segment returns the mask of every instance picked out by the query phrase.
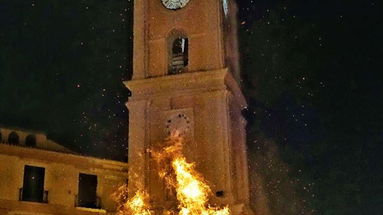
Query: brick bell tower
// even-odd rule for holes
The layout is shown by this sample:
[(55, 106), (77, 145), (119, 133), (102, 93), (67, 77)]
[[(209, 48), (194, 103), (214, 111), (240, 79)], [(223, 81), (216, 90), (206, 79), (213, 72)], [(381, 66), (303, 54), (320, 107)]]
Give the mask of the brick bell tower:
[(197, 170), (202, 174), (210, 186), (213, 193), (211, 204), (229, 205), (233, 214), (253, 214), (249, 208), (249, 189), (245, 131), (246, 121), (240, 112), (247, 106), (239, 85), (239, 72), (236, 17), (237, 8), (234, 0), (134, 0), (134, 68), (132, 80), (124, 83), (132, 93), (127, 104), (129, 111), (129, 190), (131, 196), (138, 189), (144, 189), (149, 193), (151, 205), (156, 214), (160, 214), (165, 209), (174, 207), (177, 199), (166, 188), (147, 149), (161, 143), (172, 129), (178, 129), (185, 138), (184, 154), (189, 162), (195, 162)]

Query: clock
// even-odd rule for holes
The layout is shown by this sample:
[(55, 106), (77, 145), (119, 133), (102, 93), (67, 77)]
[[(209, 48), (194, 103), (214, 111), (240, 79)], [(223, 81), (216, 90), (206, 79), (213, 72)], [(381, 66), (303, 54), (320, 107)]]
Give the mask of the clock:
[(172, 115), (167, 119), (166, 124), (166, 131), (167, 135), (170, 135), (176, 132), (181, 136), (187, 136), (191, 131), (191, 120), (186, 114), (182, 113), (177, 113)]
[(168, 9), (173, 10), (181, 9), (182, 8), (186, 6), (189, 1), (190, 0), (161, 0), (163, 5)]

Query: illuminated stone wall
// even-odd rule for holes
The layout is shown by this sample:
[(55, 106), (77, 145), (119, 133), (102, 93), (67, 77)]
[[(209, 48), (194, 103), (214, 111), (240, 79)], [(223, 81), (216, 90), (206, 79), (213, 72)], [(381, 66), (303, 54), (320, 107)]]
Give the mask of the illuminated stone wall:
[[(126, 182), (127, 174), (127, 164), (120, 162), (88, 157), (65, 153), (49, 151), (40, 149), (14, 145), (4, 144), (0, 144), (0, 214), (3, 215), (45, 214), (57, 215), (94, 214), (114, 214), (115, 208), (115, 203), (110, 196), (118, 186)], [(27, 165), (45, 168), (44, 190), (48, 191), (47, 203), (19, 201), (19, 189), (23, 187), (24, 169), (24, 165)], [(75, 207), (76, 197), (78, 193), (79, 173), (97, 175), (97, 195), (101, 201), (101, 209), (95, 209)]]

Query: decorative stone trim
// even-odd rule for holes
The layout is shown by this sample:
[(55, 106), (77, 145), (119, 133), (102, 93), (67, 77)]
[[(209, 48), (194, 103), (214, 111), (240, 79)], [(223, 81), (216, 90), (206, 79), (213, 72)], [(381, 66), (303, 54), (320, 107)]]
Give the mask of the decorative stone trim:
[(178, 74), (179, 75), (171, 75), (146, 79), (134, 80), (124, 82), (125, 86), (131, 91), (132, 95), (129, 100), (130, 101), (145, 100), (154, 97), (162, 96), (166, 97), (171, 95), (174, 96), (174, 92), (181, 94), (194, 94), (200, 92), (223, 90), (227, 90), (233, 93), (235, 99), (242, 108), (248, 107), (246, 101), (242, 94), (239, 85), (226, 67), (225, 69), (210, 71), (201, 71)]

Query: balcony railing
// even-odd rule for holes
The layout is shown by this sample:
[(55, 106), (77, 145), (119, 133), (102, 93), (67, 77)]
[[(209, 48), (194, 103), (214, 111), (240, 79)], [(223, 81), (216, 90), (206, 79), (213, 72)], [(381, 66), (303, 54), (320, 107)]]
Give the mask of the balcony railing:
[(23, 188), (19, 188), (19, 201), (28, 201), (33, 202), (48, 203), (48, 196), (49, 192), (47, 191), (43, 191), (42, 195), (32, 196), (25, 196), (24, 194), (24, 190)]
[(97, 196), (95, 200), (96, 201), (85, 201), (80, 199), (78, 195), (75, 195), (75, 204), (74, 202), (75, 207), (80, 207), (96, 209), (101, 209), (102, 207), (101, 202), (101, 198)]

